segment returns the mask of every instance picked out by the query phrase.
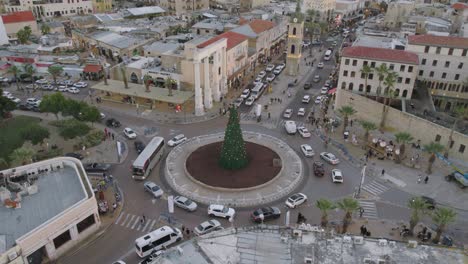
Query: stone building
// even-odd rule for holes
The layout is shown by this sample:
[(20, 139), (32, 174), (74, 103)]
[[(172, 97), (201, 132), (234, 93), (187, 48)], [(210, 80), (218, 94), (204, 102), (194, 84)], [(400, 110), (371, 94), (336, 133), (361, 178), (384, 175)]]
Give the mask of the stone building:
[(288, 34), (288, 42), (286, 64), (286, 72), (288, 75), (295, 76), (299, 73), (299, 67), (302, 56), (303, 31), (304, 27), (304, 20), (296, 18), (290, 18), (293, 20), (289, 23)]
[(193, 12), (208, 10), (209, 8), (209, 0), (193, 0), (189, 1), (183, 0), (160, 0), (159, 2), (159, 6), (165, 9), (169, 13), (178, 16), (183, 16), (190, 17)]
[(47, 17), (74, 16), (92, 13), (94, 8), (93, 5), (93, 1), (85, 0), (53, 0), (41, 1), (19, 0), (11, 0), (4, 5), (6, 12), (32, 11), (36, 18)]

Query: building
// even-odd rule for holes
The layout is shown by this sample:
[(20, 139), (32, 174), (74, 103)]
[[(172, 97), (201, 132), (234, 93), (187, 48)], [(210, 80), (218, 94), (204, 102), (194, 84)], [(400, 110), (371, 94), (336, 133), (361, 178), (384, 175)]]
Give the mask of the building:
[(407, 22), (408, 18), (410, 18), (410, 13), (416, 8), (416, 4), (414, 1), (400, 0), (395, 2), (391, 2), (388, 4), (387, 11), (385, 14), (384, 22), (384, 26), (393, 29), (401, 27), (403, 23)]
[(240, 0), (240, 11), (243, 12), (249, 11), (255, 8), (264, 6), (269, 4), (271, 2), (267, 0)]
[[(54, 260), (97, 230), (101, 223), (98, 211), (97, 202), (91, 185), (80, 161), (73, 158), (61, 157), (0, 171), (0, 198), (2, 203), (0, 207), (0, 217), (2, 221), (0, 228), (0, 234), (1, 244), (5, 246), (6, 251), (1, 253), (2, 263), (41, 263)], [(9, 259), (10, 261), (2, 262)]]
[(336, 2), (335, 13), (340, 14), (342, 18), (351, 18), (355, 17), (360, 14), (359, 13), (364, 7), (364, 1), (358, 0), (336, 0)]
[(93, 6), (93, 12), (97, 13), (108, 12), (112, 10), (112, 0), (92, 0)]
[[(453, 27), (454, 31), (453, 33), (458, 34), (463, 37), (463, 29), (465, 23), (468, 23), (468, 3), (463, 3), (459, 2), (459, 3), (452, 4), (451, 8), (453, 9), (451, 13), (452, 15), (451, 19), (453, 23)], [(466, 34), (464, 37), (467, 37)]]
[(366, 82), (365, 76), (360, 70), (366, 65), (375, 68), (382, 64), (386, 64), (386, 67), (398, 74), (397, 80), (393, 88), (395, 97), (400, 98), (410, 99), (412, 95), (418, 71), (418, 55), (407, 51), (355, 46), (343, 49), (341, 59), (338, 83), (338, 88), (343, 89), (362, 94), (366, 92), (370, 95), (379, 95), (383, 96), (386, 92), (386, 88), (380, 80), (375, 72), (368, 75), (367, 82), (367, 87), (364, 87)]
[(435, 107), (444, 111), (451, 111), (457, 106), (461, 106), (468, 107), (468, 87), (467, 83), (468, 61), (468, 38), (445, 36), (418, 35), (408, 37), (407, 50), (418, 54), (419, 58), (419, 69), (417, 79), (423, 82), (430, 91)]
[(5, 14), (1, 16), (7, 34), (9, 38), (16, 38), (16, 33), (20, 30), (27, 26), (31, 27), (31, 31), (33, 35), (39, 34), (39, 32), (36, 20), (32, 12), (30, 11), (20, 11), (12, 13), (8, 14)]
[(19, 0), (9, 0), (9, 2), (5, 4), (5, 9), (7, 12), (32, 11), (35, 17), (39, 19), (43, 17), (54, 17), (69, 16), (73, 16), (92, 13), (93, 11), (93, 1), (87, 0), (60, 0), (56, 1), (52, 0), (41, 1)]
[(2, 19), (0, 19), (0, 45), (4, 45), (9, 43), (9, 38), (7, 34), (5, 26)]
[(301, 11), (305, 13), (309, 10), (314, 10), (319, 13), (315, 15), (315, 20), (317, 21), (324, 22), (329, 21), (334, 18), (334, 12), (336, 5), (336, 0), (305, 0), (303, 1), (302, 2)]
[(302, 56), (302, 50), (304, 22), (303, 20), (293, 16), (291, 19), (292, 20), (289, 24), (288, 31), (288, 37), (286, 65), (286, 74), (293, 76), (297, 76), (299, 72), (299, 68)]
[(159, 6), (144, 6), (146, 7), (130, 8), (126, 9), (124, 12), (124, 16), (127, 17), (137, 18), (141, 17), (150, 16), (158, 16), (162, 15), (167, 12)]
[(205, 20), (198, 22), (193, 25), (191, 30), (193, 34), (202, 35), (216, 35), (222, 33), (224, 30), (224, 23), (215, 19), (205, 19)]
[(183, 0), (160, 0), (159, 5), (166, 10), (170, 14), (178, 16), (184, 16), (189, 18), (192, 17), (193, 12), (209, 10), (209, 0), (193, 0), (189, 1)]

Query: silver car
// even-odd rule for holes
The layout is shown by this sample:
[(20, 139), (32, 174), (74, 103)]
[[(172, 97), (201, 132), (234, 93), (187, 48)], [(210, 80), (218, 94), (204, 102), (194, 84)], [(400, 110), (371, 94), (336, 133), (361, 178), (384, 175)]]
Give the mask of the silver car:
[(202, 235), (213, 231), (216, 230), (222, 229), (221, 223), (218, 221), (214, 219), (203, 222), (194, 229), (194, 233), (197, 235)]
[(151, 193), (155, 198), (160, 198), (163, 194), (164, 193), (162, 189), (157, 185), (154, 182), (148, 181), (144, 183), (144, 187), (145, 191), (147, 191)]
[(191, 200), (183, 196), (176, 196), (174, 199), (174, 203), (176, 206), (191, 212), (195, 211), (197, 208), (197, 204)]

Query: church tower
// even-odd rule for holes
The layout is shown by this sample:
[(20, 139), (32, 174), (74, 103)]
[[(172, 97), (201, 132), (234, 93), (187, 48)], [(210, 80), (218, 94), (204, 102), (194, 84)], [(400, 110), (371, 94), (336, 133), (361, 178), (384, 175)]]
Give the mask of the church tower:
[(304, 27), (304, 23), (303, 14), (300, 13), (299, 3), (295, 14), (293, 14), (290, 21), (288, 25), (288, 44), (286, 64), (287, 74), (291, 76), (297, 76), (299, 73), (299, 67), (302, 55), (303, 31)]

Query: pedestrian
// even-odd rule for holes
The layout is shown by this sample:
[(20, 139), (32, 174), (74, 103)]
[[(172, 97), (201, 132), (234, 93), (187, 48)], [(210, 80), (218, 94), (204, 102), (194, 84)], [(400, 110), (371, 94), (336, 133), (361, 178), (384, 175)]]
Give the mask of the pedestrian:
[(144, 219), (142, 217), (140, 220), (140, 225), (143, 225), (144, 223)]
[(353, 120), (350, 120), (350, 125), (352, 128), (353, 124)]
[(311, 64), (312, 68), (314, 65), (313, 61)]
[(271, 113), (269, 111), (268, 115), (268, 119), (272, 118), (271, 117)]
[(359, 209), (360, 218), (362, 218), (364, 211), (364, 210), (361, 206)]
[(427, 184), (429, 179), (429, 178), (427, 175), (424, 180), (425, 184)]
[(301, 223), (303, 216), (299, 211), (297, 218), (297, 222), (295, 223), (300, 224)]
[(185, 231), (185, 226), (183, 224), (181, 228), (183, 234)]
[(115, 140), (115, 136), (113, 132), (112, 135), (112, 140)]
[(186, 233), (187, 237), (190, 237), (190, 231), (188, 227), (186, 230)]
[(143, 213), (142, 217), (143, 223), (146, 222), (146, 217)]
[(117, 206), (118, 205), (114, 202), (112, 206), (113, 210), (112, 212), (114, 212), (116, 210)]
[(104, 131), (107, 138), (107, 136), (108, 130), (106, 129), (108, 128), (104, 128)]
[(384, 168), (383, 170), (382, 168), (381, 176), (384, 176), (385, 172)]
[(363, 235), (365, 234), (365, 227), (363, 224), (360, 228), (360, 234)]
[(417, 182), (419, 185), (421, 183), (422, 179), (422, 175), (419, 175)]

